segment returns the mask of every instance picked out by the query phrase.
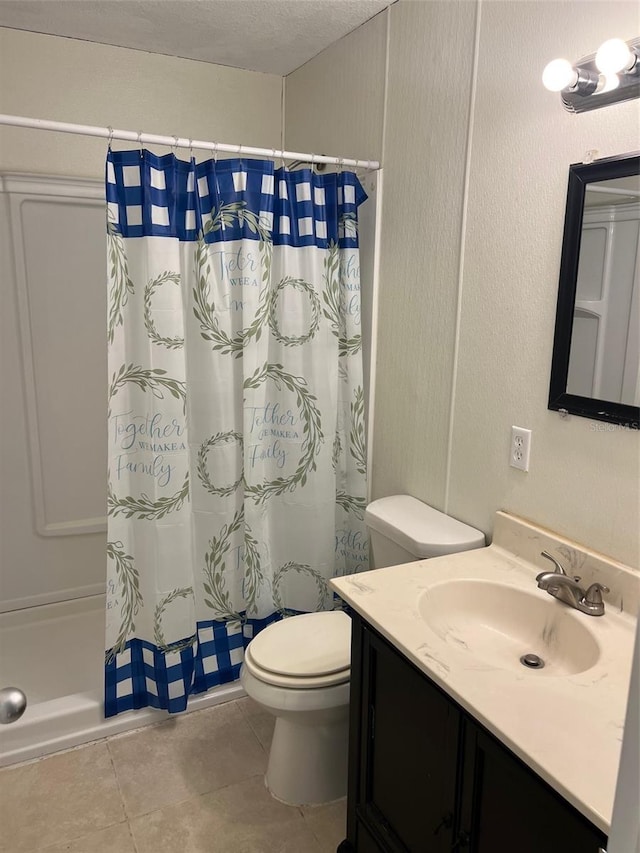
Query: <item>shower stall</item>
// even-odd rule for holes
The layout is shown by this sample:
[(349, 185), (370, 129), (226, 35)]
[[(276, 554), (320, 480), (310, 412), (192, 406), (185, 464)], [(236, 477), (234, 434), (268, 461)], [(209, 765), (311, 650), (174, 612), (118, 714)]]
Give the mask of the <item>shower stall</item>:
[[(0, 688), (13, 685), (26, 693), (28, 706), (22, 718), (1, 728), (0, 767), (165, 719), (165, 711), (141, 709), (105, 719), (103, 706), (106, 532), (107, 381), (105, 207), (103, 182), (84, 179), (0, 173), (0, 274), (3, 291), (0, 337), (2, 348), (2, 399), (0, 535)], [(372, 172), (361, 178), (369, 197), (360, 215), (363, 346), (366, 392), (371, 407), (372, 328), (375, 324), (373, 295), (376, 215), (380, 202), (381, 172)], [(203, 708), (244, 695), (237, 681), (190, 698), (188, 710)]]
[[(4, 174), (0, 178), (0, 231), (3, 291), (2, 332), (2, 432), (0, 608), (0, 686), (16, 686), (27, 695), (27, 710), (18, 721), (2, 727), (0, 766), (18, 762), (166, 718), (166, 713), (146, 708), (105, 721), (103, 711), (105, 608), (106, 484), (106, 270), (104, 189), (101, 181)], [(232, 683), (192, 699), (190, 708), (200, 708), (243, 695), (240, 686)], [(71, 235), (83, 233), (82, 242)]]

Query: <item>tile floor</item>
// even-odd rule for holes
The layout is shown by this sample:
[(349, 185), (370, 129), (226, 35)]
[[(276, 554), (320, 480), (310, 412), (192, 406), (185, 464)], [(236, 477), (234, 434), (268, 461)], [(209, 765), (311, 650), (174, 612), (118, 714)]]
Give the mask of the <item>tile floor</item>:
[(263, 781), (273, 722), (249, 697), (170, 719), (163, 723), (113, 737), (26, 764), (0, 769), (0, 853), (191, 853), (333, 853), (345, 834), (346, 801), (317, 807), (288, 807), (274, 800), (265, 789)]

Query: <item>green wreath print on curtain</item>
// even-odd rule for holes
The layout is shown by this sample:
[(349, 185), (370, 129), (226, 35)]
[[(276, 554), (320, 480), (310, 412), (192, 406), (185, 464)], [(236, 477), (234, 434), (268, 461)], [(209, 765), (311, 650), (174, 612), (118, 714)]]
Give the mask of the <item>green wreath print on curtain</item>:
[(304, 169), (293, 173), (262, 160), (189, 161), (137, 151), (108, 152), (106, 168), (109, 344), (107, 614), (105, 665), (105, 715), (145, 706), (184, 711), (189, 696), (237, 679), (246, 644), (268, 623), (294, 614), (337, 606), (327, 584), (330, 577), (367, 569), (368, 545), (363, 515), (367, 489), (357, 212), (366, 195), (353, 172), (319, 175)]

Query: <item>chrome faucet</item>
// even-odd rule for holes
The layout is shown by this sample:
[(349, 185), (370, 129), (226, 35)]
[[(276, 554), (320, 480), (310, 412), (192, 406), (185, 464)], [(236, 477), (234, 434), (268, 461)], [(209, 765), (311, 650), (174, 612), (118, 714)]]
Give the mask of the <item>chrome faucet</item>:
[(576, 576), (572, 577), (568, 576), (560, 563), (548, 552), (544, 551), (540, 555), (554, 563), (554, 569), (538, 574), (536, 578), (538, 586), (560, 601), (588, 615), (599, 616), (604, 615), (604, 603), (602, 597), (602, 592), (608, 593), (610, 591), (608, 587), (597, 582), (590, 585), (586, 591), (579, 585), (580, 577)]

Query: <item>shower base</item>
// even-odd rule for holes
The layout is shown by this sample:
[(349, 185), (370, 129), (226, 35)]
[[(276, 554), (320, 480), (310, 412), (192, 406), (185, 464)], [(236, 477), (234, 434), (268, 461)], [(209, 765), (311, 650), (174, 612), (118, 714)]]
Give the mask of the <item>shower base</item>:
[[(0, 727), (0, 767), (35, 758), (115, 734), (166, 720), (167, 712), (154, 709), (139, 709), (106, 719), (103, 715), (103, 659), (105, 596), (99, 595), (0, 614), (0, 686), (16, 686), (26, 693), (28, 704), (25, 713), (18, 721)], [(192, 697), (189, 701), (187, 713), (245, 696), (238, 681)]]

